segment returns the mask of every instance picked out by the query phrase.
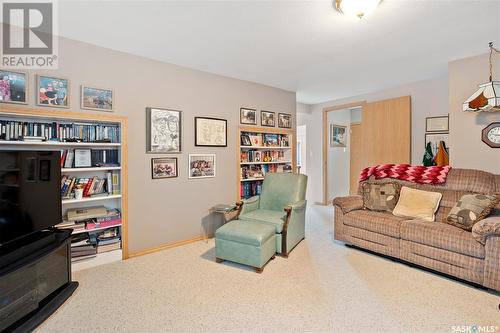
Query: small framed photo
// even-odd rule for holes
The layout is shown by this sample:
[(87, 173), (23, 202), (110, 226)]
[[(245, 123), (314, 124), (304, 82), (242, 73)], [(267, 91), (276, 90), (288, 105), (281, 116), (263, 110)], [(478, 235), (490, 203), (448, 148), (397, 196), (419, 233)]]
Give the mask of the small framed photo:
[(278, 116), (278, 127), (282, 128), (286, 128), (288, 129), (292, 128), (292, 118), (291, 114), (279, 113)]
[(0, 70), (0, 103), (27, 104), (28, 77), (28, 73), (14, 71)]
[(151, 158), (152, 166), (152, 179), (174, 178), (178, 176), (178, 166), (176, 157), (170, 157), (166, 158)]
[(216, 147), (227, 147), (227, 120), (223, 119), (203, 117), (195, 117), (195, 146)]
[(426, 132), (448, 132), (449, 130), (449, 116), (439, 116), (437, 117), (427, 117), (426, 120)]
[(241, 134), (241, 145), (244, 146), (252, 146), (252, 143), (250, 138), (248, 134)]
[(91, 155), (91, 149), (75, 149), (74, 154), (74, 167), (77, 168), (86, 167), (90, 167), (92, 166)]
[(81, 88), (81, 108), (84, 109), (102, 111), (113, 112), (113, 90), (107, 89), (94, 88), (82, 85)]
[(69, 108), (69, 81), (68, 79), (52, 77), (49, 76), (37, 75), (37, 82), (36, 86), (37, 88), (36, 104), (40, 106), (45, 106), (63, 108)]
[(330, 146), (333, 147), (346, 147), (347, 137), (347, 127), (342, 125), (338, 125), (332, 124), (330, 126)]
[(206, 178), (210, 178), (215, 177), (216, 173), (216, 154), (189, 154), (189, 178), (191, 179)]
[(241, 108), (240, 109), (240, 122), (241, 124), (250, 125), (257, 125), (257, 112), (255, 109)]
[(146, 109), (147, 119), (147, 145), (146, 149), (148, 153), (181, 153), (182, 116), (182, 111), (176, 110), (153, 108), (149, 107)]
[(266, 111), (262, 110), (261, 113), (261, 126), (271, 127), (275, 127), (275, 112)]

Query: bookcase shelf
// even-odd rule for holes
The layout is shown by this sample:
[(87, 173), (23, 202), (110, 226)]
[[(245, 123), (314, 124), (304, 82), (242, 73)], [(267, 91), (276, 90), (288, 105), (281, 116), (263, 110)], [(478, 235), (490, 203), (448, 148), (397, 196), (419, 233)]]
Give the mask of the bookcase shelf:
[(238, 134), (238, 141), (237, 178), (237, 200), (255, 195), (260, 193), (261, 186), (266, 173), (273, 172), (295, 172), (295, 155), (296, 145), (294, 140), (295, 132), (293, 129), (269, 128), (260, 127), (240, 126)]
[[(20, 126), (16, 133), (22, 133), (27, 136), (33, 128), (41, 129), (40, 124), (56, 124), (48, 129), (46, 125), (41, 131), (43, 136), (45, 129), (45, 137), (52, 139), (45, 141), (24, 141), (0, 140), (0, 149), (9, 150), (58, 150), (62, 151), (83, 148), (94, 150), (113, 150), (118, 159), (118, 165), (114, 166), (90, 167), (77, 168), (73, 167), (61, 168), (61, 174), (70, 177), (82, 179), (92, 177), (103, 179), (111, 172), (118, 179), (116, 192), (111, 192), (107, 195), (87, 197), (80, 199), (61, 199), (63, 218), (68, 209), (84, 208), (102, 205), (112, 210), (117, 208), (120, 212), (121, 224), (91, 229), (76, 230), (71, 234), (81, 236), (86, 233), (100, 232), (113, 228), (118, 228), (121, 239), (120, 249), (113, 250), (108, 252), (98, 253), (91, 257), (79, 259), (72, 262), (72, 267), (74, 271), (128, 258), (128, 217), (127, 150), (127, 132), (128, 126), (126, 117), (110, 114), (103, 114), (57, 110), (46, 108), (31, 108), (23, 106), (0, 104), (0, 120), (7, 122), (15, 122)], [(79, 138), (90, 142), (64, 142), (69, 138)], [(96, 160), (96, 163), (116, 163), (111, 160), (103, 161)], [(95, 140), (106, 140), (107, 138), (113, 142), (95, 142)], [(33, 127), (26, 127), (21, 131), (22, 126), (32, 126), (26, 123), (32, 123)], [(115, 180), (113, 176), (112, 182), (115, 191)], [(95, 188), (102, 192), (101, 187)], [(94, 158), (91, 162), (94, 166)]]
[(69, 204), (73, 204), (85, 202), (99, 201), (106, 200), (110, 200), (122, 198), (122, 195), (104, 195), (102, 196), (90, 197), (79, 199), (63, 199), (62, 202), (63, 205)]

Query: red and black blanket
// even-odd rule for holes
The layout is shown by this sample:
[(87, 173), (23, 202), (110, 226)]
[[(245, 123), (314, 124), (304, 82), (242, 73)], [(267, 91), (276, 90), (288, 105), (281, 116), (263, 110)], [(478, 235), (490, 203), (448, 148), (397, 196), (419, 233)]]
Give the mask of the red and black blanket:
[(373, 176), (377, 179), (388, 178), (392, 178), (416, 183), (423, 184), (440, 184), (445, 183), (448, 174), (452, 166), (418, 166), (406, 164), (383, 164), (365, 168), (361, 171), (359, 179), (360, 182), (367, 180), (369, 177)]

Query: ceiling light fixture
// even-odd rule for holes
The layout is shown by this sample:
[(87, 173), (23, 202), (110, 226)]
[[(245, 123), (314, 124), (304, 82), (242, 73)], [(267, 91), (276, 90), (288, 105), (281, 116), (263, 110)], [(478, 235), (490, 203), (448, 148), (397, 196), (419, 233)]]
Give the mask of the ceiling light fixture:
[(493, 81), (492, 72), (492, 56), (494, 52), (500, 53), (500, 50), (494, 48), (492, 41), (489, 44), (490, 51), (489, 58), (489, 82), (480, 85), (476, 92), (463, 103), (463, 111), (470, 112), (476, 112), (487, 111), (491, 112), (500, 111), (500, 81)]
[(362, 18), (374, 11), (379, 4), (383, 0), (334, 0), (334, 5), (337, 10), (347, 16)]

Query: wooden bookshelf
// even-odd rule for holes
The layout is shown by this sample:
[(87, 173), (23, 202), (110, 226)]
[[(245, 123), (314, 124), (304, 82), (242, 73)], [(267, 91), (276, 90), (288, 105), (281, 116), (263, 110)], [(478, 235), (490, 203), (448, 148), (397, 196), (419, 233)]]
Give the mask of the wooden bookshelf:
[[(240, 126), (238, 132), (237, 155), (237, 200), (241, 200), (242, 186), (246, 186), (255, 187), (264, 179), (266, 172), (278, 172), (283, 168), (288, 168), (290, 171), (285, 172), (296, 172), (295, 163), (296, 153), (295, 130), (289, 129), (259, 127), (247, 126)], [(267, 135), (275, 135), (281, 138), (285, 138), (285, 140), (288, 144), (284, 145), (282, 141), (274, 145), (267, 145), (263, 137)], [(252, 136), (254, 140), (250, 140), (251, 145), (242, 145), (242, 135)], [(271, 156), (271, 160), (263, 160), (263, 153), (267, 157)], [(249, 168), (256, 168), (248, 172), (243, 172)], [(263, 170), (260, 175), (258, 169)], [(255, 156), (260, 156), (256, 161)]]
[(121, 231), (121, 249), (102, 253), (97, 253), (95, 257), (74, 261), (72, 265), (73, 270), (79, 270), (118, 260), (129, 258), (128, 243), (128, 212), (127, 141), (128, 123), (126, 117), (103, 113), (95, 113), (54, 110), (46, 108), (33, 108), (4, 104), (0, 104), (0, 120), (18, 121), (51, 122), (83, 124), (97, 124), (118, 126), (119, 130), (119, 141), (111, 143), (45, 141), (40, 142), (24, 141), (10, 141), (0, 140), (0, 149), (7, 150), (17, 150), (21, 149), (32, 150), (60, 150), (84, 148), (105, 149), (117, 149), (120, 166), (111, 166), (76, 168), (61, 168), (61, 175), (70, 174), (77, 176), (101, 176), (111, 171), (119, 173), (120, 185), (120, 190), (119, 194), (114, 193), (107, 195), (87, 197), (80, 199), (62, 199), (63, 218), (68, 208), (89, 207), (102, 204), (111, 208), (118, 208), (121, 213), (121, 224), (113, 226), (83, 230), (76, 230), (73, 234), (78, 234), (104, 230), (109, 228), (120, 227)]

